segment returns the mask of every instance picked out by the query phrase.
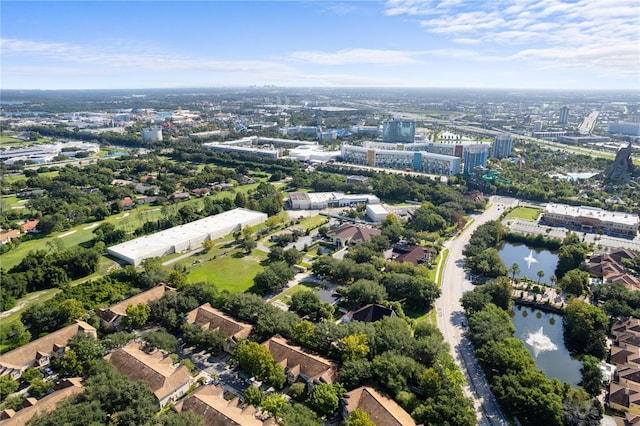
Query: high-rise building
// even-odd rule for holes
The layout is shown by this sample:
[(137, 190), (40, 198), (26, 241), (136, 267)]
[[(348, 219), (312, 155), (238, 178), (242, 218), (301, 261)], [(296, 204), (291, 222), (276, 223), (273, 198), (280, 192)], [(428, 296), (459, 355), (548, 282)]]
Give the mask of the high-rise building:
[(470, 146), (465, 150), (464, 155), (464, 166), (463, 171), (465, 175), (473, 174), (475, 167), (486, 167), (489, 154), (489, 145), (483, 145), (479, 144)]
[(492, 147), (492, 157), (500, 159), (509, 157), (511, 153), (512, 147), (512, 138), (510, 134), (503, 134), (495, 136), (494, 141)]
[(567, 106), (563, 106), (560, 110), (559, 118), (558, 123), (561, 124), (567, 124), (568, 122), (569, 113), (569, 109)]
[(404, 143), (413, 143), (415, 138), (415, 130), (416, 124), (415, 120), (405, 119), (395, 119), (383, 122), (383, 142), (391, 143), (395, 143), (399, 142)]

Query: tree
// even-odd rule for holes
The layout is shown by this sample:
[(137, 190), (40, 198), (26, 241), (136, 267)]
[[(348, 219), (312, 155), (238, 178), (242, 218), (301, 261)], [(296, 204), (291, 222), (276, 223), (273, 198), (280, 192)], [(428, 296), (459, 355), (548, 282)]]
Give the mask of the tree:
[(343, 290), (343, 294), (352, 304), (356, 305), (361, 304), (380, 303), (387, 299), (387, 293), (383, 285), (371, 280), (361, 279), (349, 287)]
[(325, 416), (334, 412), (339, 407), (339, 397), (337, 394), (336, 388), (332, 384), (324, 383), (323, 384), (315, 385), (309, 394), (307, 400), (307, 405), (321, 416)]
[(0, 376), (0, 400), (4, 400), (8, 395), (17, 391), (19, 387), (18, 381), (13, 380), (9, 375)]
[(591, 397), (597, 397), (600, 393), (602, 389), (602, 374), (600, 368), (600, 363), (598, 359), (590, 355), (585, 355), (583, 359), (583, 366), (581, 369), (582, 379), (580, 384)]
[(365, 359), (358, 359), (344, 362), (340, 371), (340, 382), (348, 389), (353, 389), (359, 386), (367, 380), (373, 377), (372, 366), (371, 362)]
[(543, 270), (538, 270), (536, 274), (538, 276), (538, 280), (537, 284), (539, 285), (541, 280), (544, 276), (545, 274)]
[(564, 332), (565, 340), (573, 353), (581, 355), (584, 354), (592, 355), (599, 359), (603, 359), (606, 354), (606, 330), (608, 323), (608, 318), (605, 312), (600, 308), (587, 303), (579, 299), (573, 299), (568, 303), (565, 311), (566, 314), (563, 320), (564, 324)]
[(305, 406), (301, 404), (294, 404), (293, 406), (289, 405), (284, 414), (282, 419), (281, 426), (322, 426), (323, 422), (318, 417), (315, 413)]
[(249, 386), (245, 392), (244, 397), (247, 404), (252, 405), (256, 407), (260, 406), (265, 397), (264, 392), (259, 388), (255, 386)]
[(491, 302), (482, 309), (469, 317), (469, 325), (470, 337), (472, 342), (476, 348), (480, 347), (491, 341), (499, 341), (514, 336), (515, 328), (507, 312), (493, 304)]
[(147, 321), (149, 317), (150, 311), (150, 307), (145, 303), (140, 303), (137, 305), (129, 304), (126, 309), (126, 326), (136, 329), (141, 328)]
[(512, 275), (512, 279), (515, 283), (515, 276), (520, 274), (520, 268), (518, 263), (513, 263), (510, 269), (510, 271)]
[(366, 358), (370, 351), (367, 335), (363, 333), (357, 333), (359, 334), (345, 336), (340, 342), (340, 347), (342, 360), (345, 361)]
[(278, 393), (272, 393), (264, 399), (264, 400), (261, 404), (261, 408), (265, 411), (269, 412), (276, 418), (281, 418), (285, 413), (289, 405), (283, 395)]
[(20, 382), (25, 383), (30, 383), (33, 379), (37, 378), (42, 377), (41, 372), (33, 367), (29, 367), (24, 371), (20, 377)]
[(31, 383), (28, 393), (36, 398), (40, 398), (46, 395), (53, 386), (53, 382), (46, 381), (41, 378), (35, 378)]
[(157, 330), (153, 330), (145, 332), (141, 336), (144, 341), (151, 347), (155, 348), (162, 349), (170, 353), (176, 353), (178, 346), (178, 339), (174, 335), (169, 333), (162, 329)]
[[(250, 342), (246, 341), (237, 345), (234, 351), (232, 359), (237, 362), (240, 368), (250, 376), (254, 376), (260, 380), (267, 380), (275, 386), (280, 386), (284, 385), (283, 381), (284, 370), (274, 362), (273, 358), (266, 347), (255, 342)], [(287, 376), (284, 376), (285, 381)]]
[(370, 418), (368, 414), (364, 410), (357, 408), (352, 412), (351, 412), (346, 420), (343, 424), (345, 426), (376, 426), (374, 422)]
[(588, 272), (577, 269), (574, 269), (567, 272), (560, 280), (558, 284), (560, 288), (564, 291), (568, 293), (579, 297), (587, 293), (589, 289), (589, 281), (590, 281)]
[(305, 400), (306, 394), (306, 384), (302, 382), (296, 382), (289, 387), (289, 395), (295, 400), (302, 402)]

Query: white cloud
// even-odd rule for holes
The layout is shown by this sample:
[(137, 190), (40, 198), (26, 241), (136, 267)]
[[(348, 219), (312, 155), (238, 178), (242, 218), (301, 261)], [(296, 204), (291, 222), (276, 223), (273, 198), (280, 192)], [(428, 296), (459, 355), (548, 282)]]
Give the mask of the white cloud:
[[(477, 44), (480, 57), (483, 49), (491, 49), (493, 53), (501, 51), (505, 59), (533, 60), (547, 63), (557, 61), (556, 66), (577, 66), (601, 69), (622, 74), (638, 73), (640, 60), (640, 3), (636, 0), (526, 0), (494, 1), (462, 0), (448, 1), (388, 0), (385, 6), (385, 14), (392, 16), (407, 15), (413, 19), (426, 31), (460, 44)], [(513, 50), (519, 45), (520, 53)]]
[(208, 59), (199, 59), (183, 57), (169, 53), (146, 52), (135, 49), (128, 51), (122, 51), (122, 45), (117, 49), (112, 49), (102, 46), (88, 46), (65, 43), (58, 43), (2, 38), (0, 42), (0, 53), (6, 58), (17, 56), (40, 58), (46, 58), (65, 63), (74, 63), (80, 65), (100, 65), (117, 71), (138, 70), (161, 72), (166, 71), (190, 71), (227, 72), (264, 72), (275, 70), (283, 72), (290, 71), (288, 67), (280, 63), (254, 60), (226, 61), (220, 61)]
[(360, 49), (354, 48), (352, 49), (345, 49), (334, 52), (312, 51), (299, 51), (291, 53), (289, 57), (294, 60), (323, 65), (367, 64), (405, 64), (418, 62), (414, 57), (425, 53), (393, 50)]

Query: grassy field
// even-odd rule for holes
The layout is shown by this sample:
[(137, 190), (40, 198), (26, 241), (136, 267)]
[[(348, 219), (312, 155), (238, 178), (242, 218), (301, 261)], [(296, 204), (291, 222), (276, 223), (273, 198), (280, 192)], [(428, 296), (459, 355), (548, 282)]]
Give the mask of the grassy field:
[(540, 214), (541, 214), (541, 210), (539, 209), (528, 207), (517, 207), (509, 212), (506, 216), (506, 218), (516, 218), (526, 220), (537, 220)]
[[(254, 250), (251, 255), (244, 256), (241, 249), (233, 249), (225, 255), (189, 268), (188, 282), (208, 281), (214, 283), (219, 290), (227, 290), (233, 293), (244, 292), (253, 285), (253, 279), (255, 275), (263, 270), (263, 266), (259, 263), (266, 258), (266, 253), (259, 250)], [(179, 262), (188, 267), (192, 265), (194, 260), (203, 257), (203, 255), (190, 257)], [(204, 256), (210, 256), (210, 253)]]
[[(4, 184), (8, 184), (21, 180), (26, 180), (27, 178), (24, 174), (20, 173), (20, 174), (8, 176), (3, 177), (3, 182)], [(57, 176), (59, 173), (59, 171), (50, 171), (46, 172), (43, 172), (38, 174), (39, 176), (52, 178)]]

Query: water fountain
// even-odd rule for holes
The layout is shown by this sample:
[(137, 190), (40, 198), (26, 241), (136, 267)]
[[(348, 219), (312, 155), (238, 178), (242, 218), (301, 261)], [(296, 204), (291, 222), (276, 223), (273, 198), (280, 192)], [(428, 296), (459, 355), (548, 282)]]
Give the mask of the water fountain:
[(539, 261), (534, 257), (533, 256), (533, 250), (531, 250), (529, 255), (523, 259), (527, 262), (528, 268), (529, 270), (530, 268), (532, 263), (535, 263)]
[(534, 351), (534, 355), (536, 359), (540, 352), (547, 351), (553, 351), (558, 349), (557, 345), (554, 344), (548, 336), (544, 335), (543, 328), (544, 327), (540, 327), (540, 329), (534, 333), (529, 332), (526, 337), (525, 343), (532, 347)]

